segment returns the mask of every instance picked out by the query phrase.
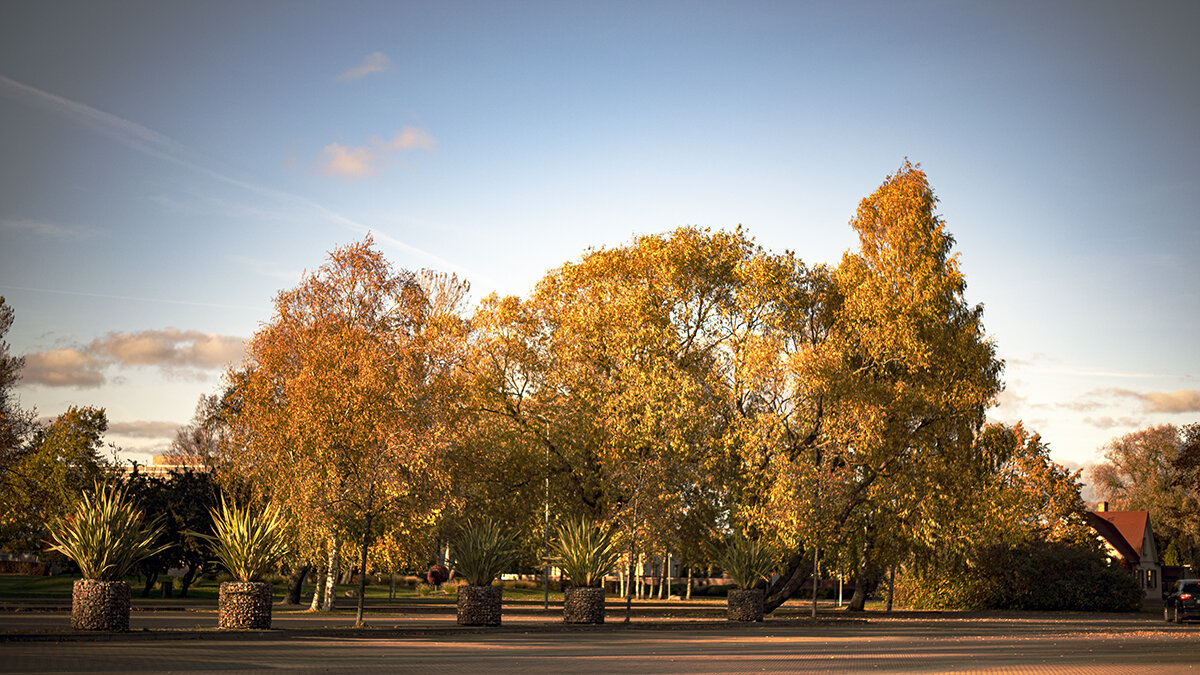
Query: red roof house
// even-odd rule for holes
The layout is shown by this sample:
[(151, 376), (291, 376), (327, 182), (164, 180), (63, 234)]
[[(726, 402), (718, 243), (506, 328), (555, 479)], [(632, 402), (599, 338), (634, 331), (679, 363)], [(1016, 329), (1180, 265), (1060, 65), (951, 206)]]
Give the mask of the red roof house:
[(1134, 574), (1141, 586), (1145, 589), (1146, 599), (1161, 600), (1161, 569), (1148, 511), (1107, 511), (1107, 502), (1102, 502), (1098, 511), (1086, 513), (1088, 522), (1097, 533), (1113, 558), (1118, 559), (1127, 570)]

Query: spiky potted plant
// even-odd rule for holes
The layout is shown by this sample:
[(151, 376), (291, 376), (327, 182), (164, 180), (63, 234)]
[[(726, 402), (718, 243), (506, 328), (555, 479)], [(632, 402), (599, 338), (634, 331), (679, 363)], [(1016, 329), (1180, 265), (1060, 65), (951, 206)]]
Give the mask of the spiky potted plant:
[(222, 497), (220, 512), (212, 511), (214, 535), (195, 534), (210, 542), (214, 554), (236, 580), (224, 582), (220, 585), (218, 624), (221, 629), (270, 629), (271, 623), (272, 586), (260, 578), (287, 554), (287, 543), (284, 534), (284, 521), (276, 506), (270, 505), (257, 514), (249, 508), (228, 502)]
[(79, 565), (83, 578), (73, 583), (71, 627), (76, 630), (101, 631), (124, 631), (129, 629), (130, 603), (130, 586), (123, 579), (140, 560), (165, 550), (169, 545), (154, 546), (161, 530), (157, 518), (146, 524), (142, 511), (129, 501), (124, 488), (97, 484), (94, 495), (84, 494), (72, 512), (50, 523), (50, 549), (62, 553)]
[(760, 541), (750, 539), (744, 536), (735, 536), (727, 541), (718, 562), (738, 588), (730, 590), (727, 599), (727, 618), (732, 621), (763, 621), (764, 590), (758, 586), (763, 580), (768, 580), (776, 568), (776, 555), (773, 549)]
[(502, 614), (502, 586), (492, 585), (497, 576), (510, 566), (516, 557), (516, 536), (505, 532), (495, 521), (485, 520), (477, 523), (467, 523), (452, 543), (455, 571), (465, 579), (466, 584), (457, 587), (457, 622), (461, 625), (500, 625)]
[(585, 520), (567, 522), (558, 529), (557, 536), (551, 544), (557, 563), (571, 581), (564, 595), (564, 622), (569, 623), (596, 624), (604, 623), (605, 599), (604, 579), (615, 567), (621, 554), (613, 538), (613, 532), (604, 530)]

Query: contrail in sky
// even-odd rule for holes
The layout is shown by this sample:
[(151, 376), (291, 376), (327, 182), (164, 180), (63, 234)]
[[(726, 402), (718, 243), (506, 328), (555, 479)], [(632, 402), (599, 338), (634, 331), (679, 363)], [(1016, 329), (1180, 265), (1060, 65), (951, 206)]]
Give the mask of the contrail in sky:
[(95, 293), (52, 289), (35, 288), (4, 284), (0, 284), (0, 288), (20, 291), (72, 296), (160, 303), (207, 307), (223, 309), (239, 309), (257, 311), (270, 311), (269, 307), (200, 302), (170, 299)]
[(343, 226), (359, 234), (373, 233), (376, 239), (407, 252), (421, 257), (439, 266), (453, 270), (468, 278), (483, 278), (437, 255), (411, 245), (359, 222), (342, 215), (304, 197), (237, 179), (212, 169), (198, 161), (198, 154), (169, 137), (126, 119), (50, 93), (0, 75), (0, 94), (36, 107), (66, 116), (103, 135), (145, 154), (188, 168), (218, 181), (286, 203), (290, 203), (318, 213), (329, 221)]

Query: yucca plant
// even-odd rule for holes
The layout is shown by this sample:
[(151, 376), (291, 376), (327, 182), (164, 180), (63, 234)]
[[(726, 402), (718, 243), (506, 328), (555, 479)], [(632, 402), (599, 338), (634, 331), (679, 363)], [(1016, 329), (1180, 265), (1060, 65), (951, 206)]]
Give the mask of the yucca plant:
[(103, 486), (97, 482), (94, 495), (84, 495), (71, 513), (50, 523), (50, 549), (62, 553), (77, 563), (84, 578), (73, 583), (71, 626), (78, 630), (123, 631), (129, 628), (130, 604), (130, 585), (122, 578), (141, 560), (165, 550), (170, 544), (154, 546), (161, 530), (157, 519), (145, 524), (142, 512), (127, 500), (125, 489), (117, 486)]
[(604, 578), (616, 567), (621, 554), (611, 533), (585, 520), (567, 522), (558, 529), (557, 536), (551, 544), (557, 563), (570, 579), (573, 585), (587, 587), (602, 587)]
[(227, 570), (238, 580), (244, 582), (256, 582), (288, 553), (288, 547), (284, 532), (285, 522), (278, 509), (273, 505), (268, 505), (260, 514), (227, 501), (222, 496), (220, 512), (211, 511), (215, 535), (194, 534), (210, 542), (214, 553)]
[(139, 561), (169, 548), (170, 544), (155, 546), (161, 531), (158, 517), (145, 524), (142, 511), (129, 501), (124, 487), (95, 485), (95, 495), (84, 494), (74, 510), (64, 517), (56, 519), (50, 523), (50, 549), (60, 552), (76, 563), (85, 579), (104, 581), (120, 581)]
[(477, 523), (468, 522), (451, 544), (455, 560), (455, 571), (463, 577), (470, 586), (489, 586), (495, 578), (511, 565), (517, 556), (515, 535), (504, 531), (499, 524), (491, 520), (484, 520)]
[(763, 580), (769, 580), (777, 566), (777, 557), (775, 551), (769, 546), (759, 541), (739, 535), (727, 540), (719, 558), (718, 563), (738, 587), (744, 589), (755, 589)]

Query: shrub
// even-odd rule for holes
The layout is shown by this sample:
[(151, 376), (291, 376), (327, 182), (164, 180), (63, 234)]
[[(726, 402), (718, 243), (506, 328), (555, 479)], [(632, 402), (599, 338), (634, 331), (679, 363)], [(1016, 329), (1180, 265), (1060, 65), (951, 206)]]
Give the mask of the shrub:
[(248, 508), (239, 507), (236, 503), (230, 504), (222, 497), (221, 512), (212, 511), (214, 535), (191, 533), (210, 542), (214, 553), (225, 567), (237, 580), (245, 582), (257, 581), (287, 554), (287, 544), (283, 535), (284, 521), (278, 509), (272, 504), (257, 515)]
[(50, 549), (64, 554), (78, 565), (84, 578), (105, 581), (117, 581), (126, 576), (139, 561), (167, 549), (171, 544), (153, 546), (160, 533), (159, 520), (155, 519), (148, 524), (143, 523), (143, 513), (129, 501), (123, 488), (96, 484), (94, 496), (84, 495), (71, 513), (50, 523)]
[(776, 569), (777, 556), (772, 548), (758, 541), (739, 535), (727, 540), (718, 562), (738, 588), (747, 589), (756, 588), (760, 582), (769, 579)]
[(557, 558), (557, 563), (575, 586), (601, 587), (604, 579), (615, 567), (621, 555), (610, 531), (605, 531), (595, 525), (584, 520), (568, 522), (559, 528), (555, 539), (551, 543), (551, 547)]
[(1059, 610), (1086, 611), (1135, 611), (1141, 607), (1143, 595), (1135, 579), (1117, 564), (1108, 562), (1102, 552), (1088, 547), (1057, 542), (1032, 541), (1016, 545), (995, 545), (981, 548), (973, 558), (975, 565), (965, 569), (950, 569), (939, 567), (903, 575), (897, 580), (897, 596), (902, 603), (915, 608)]
[(468, 523), (461, 531), (452, 544), (452, 549), (455, 559), (455, 571), (464, 577), (468, 584), (476, 586), (488, 586), (515, 561), (517, 555), (516, 546), (516, 538), (510, 533), (504, 532), (496, 522), (489, 520), (476, 523)]

